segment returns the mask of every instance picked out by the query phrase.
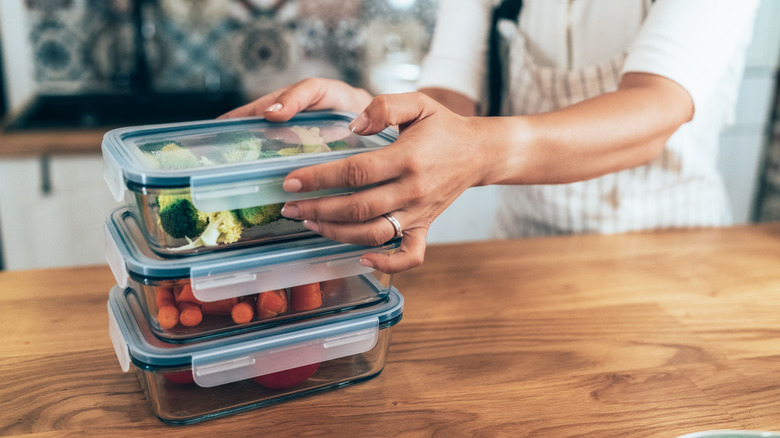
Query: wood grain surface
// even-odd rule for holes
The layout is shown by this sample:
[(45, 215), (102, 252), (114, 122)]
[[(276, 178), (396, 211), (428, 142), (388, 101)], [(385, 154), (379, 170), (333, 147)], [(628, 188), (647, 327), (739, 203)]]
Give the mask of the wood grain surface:
[(675, 437), (689, 432), (719, 429), (780, 430), (780, 223), (744, 227), (608, 236), (578, 236), (431, 246), (422, 267), (396, 276), (395, 284), (407, 300), (402, 321), (393, 328), (389, 358), (383, 373), (367, 382), (189, 426), (166, 426), (153, 416), (135, 376), (121, 372), (107, 333), (106, 298), (114, 280), (107, 266), (1, 272), (0, 280), (0, 435), (53, 436), (74, 435), (119, 436), (413, 437)]
[(0, 124), (0, 158), (36, 156), (54, 154), (60, 155), (75, 154), (92, 154), (99, 155), (104, 134), (113, 127), (86, 129), (58, 129), (5, 131)]

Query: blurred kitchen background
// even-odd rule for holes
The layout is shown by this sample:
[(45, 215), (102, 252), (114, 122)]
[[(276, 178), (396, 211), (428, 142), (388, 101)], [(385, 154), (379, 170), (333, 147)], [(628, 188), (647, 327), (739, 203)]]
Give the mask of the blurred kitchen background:
[[(3, 0), (0, 6), (0, 114), (3, 118), (0, 135), (0, 269), (24, 269), (104, 263), (102, 226), (108, 212), (117, 205), (102, 178), (100, 140), (104, 131), (117, 126), (211, 118), (286, 84), (311, 76), (338, 78), (376, 93), (412, 91), (435, 24), (437, 0)], [(780, 0), (762, 0), (740, 96), (737, 122), (723, 134), (721, 163), (738, 223), (780, 220), (780, 106), (777, 89), (780, 52)], [(429, 236), (430, 244), (487, 239), (497, 197), (494, 187), (470, 189), (432, 225)]]

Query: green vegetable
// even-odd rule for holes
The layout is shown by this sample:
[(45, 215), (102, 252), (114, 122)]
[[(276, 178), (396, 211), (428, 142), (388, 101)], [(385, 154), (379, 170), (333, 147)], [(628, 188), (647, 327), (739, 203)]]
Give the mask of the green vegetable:
[(278, 150), (278, 154), (281, 156), (289, 156), (296, 155), (302, 153), (301, 147), (297, 146), (293, 146), (295, 147), (290, 147)]
[(200, 216), (204, 217), (208, 220), (208, 224), (200, 236), (194, 241), (186, 237), (190, 243), (170, 250), (177, 251), (196, 248), (203, 246), (215, 246), (219, 243), (232, 243), (239, 240), (244, 227), (234, 211), (222, 211), (214, 213), (199, 213)]
[(194, 155), (191, 151), (173, 142), (170, 142), (162, 147), (157, 154), (159, 162), (160, 168), (165, 169), (187, 169), (200, 166), (200, 162), (198, 157)]
[(201, 217), (189, 198), (185, 196), (160, 196), (157, 201), (160, 208), (159, 217), (160, 221), (160, 225), (167, 234), (174, 238), (194, 237), (200, 235), (204, 230), (206, 226), (206, 221)]
[(277, 151), (285, 148), (291, 146), (280, 139), (272, 139), (266, 138), (264, 140), (263, 138), (262, 151)]
[(146, 143), (138, 147), (140, 150), (146, 153), (154, 153), (158, 152), (165, 146), (169, 144), (174, 144), (182, 148), (182, 144), (180, 142), (172, 141), (158, 141), (156, 142), (152, 142)]
[(281, 219), (281, 209), (283, 204), (279, 203), (240, 209), (236, 210), (239, 218), (244, 225), (248, 227), (262, 225), (266, 225), (274, 221)]
[(259, 158), (261, 159), (278, 157), (281, 156), (278, 151), (274, 150), (265, 150), (267, 151), (262, 151)]
[[(159, 224), (168, 235), (174, 238), (186, 238), (190, 243), (174, 250), (194, 248), (201, 246), (214, 246), (220, 243), (232, 243), (240, 240), (244, 225), (239, 217), (238, 211), (223, 211), (211, 213), (202, 212), (196, 209), (188, 195), (159, 195), (157, 201), (159, 208)], [(197, 240), (191, 240), (197, 236)]]
[(262, 140), (256, 137), (252, 132), (246, 131), (232, 131), (220, 133), (216, 135), (216, 142), (219, 146), (221, 154), (218, 160), (223, 163), (230, 163), (257, 160), (260, 157), (262, 148)]
[(338, 141), (334, 141), (327, 143), (328, 147), (332, 150), (341, 150), (350, 149), (349, 145), (346, 141), (342, 140), (336, 140)]
[(233, 243), (239, 240), (243, 231), (243, 225), (235, 211), (222, 211), (214, 213), (206, 213), (209, 221), (209, 227), (213, 224), (217, 224), (216, 228), (218, 232), (215, 241), (209, 241), (203, 242), (208, 246), (216, 245), (217, 242), (224, 243)]

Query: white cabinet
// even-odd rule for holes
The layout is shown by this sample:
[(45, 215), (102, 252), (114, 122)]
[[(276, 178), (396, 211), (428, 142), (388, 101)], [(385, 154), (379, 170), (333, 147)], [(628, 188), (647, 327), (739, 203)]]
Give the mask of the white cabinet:
[(86, 156), (54, 156), (49, 161), (50, 192), (45, 194), (41, 187), (43, 179), (41, 159), (37, 158), (0, 159), (0, 241), (2, 245), (5, 269), (25, 269), (105, 263), (104, 252), (103, 224), (109, 211), (118, 205), (111, 195), (102, 177), (102, 157), (98, 154)]

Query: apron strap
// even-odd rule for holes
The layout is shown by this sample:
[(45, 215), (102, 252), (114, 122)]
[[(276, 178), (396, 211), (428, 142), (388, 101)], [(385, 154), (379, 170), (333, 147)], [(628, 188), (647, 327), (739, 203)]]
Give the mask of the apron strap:
[(511, 20), (516, 23), (523, 3), (522, 0), (502, 0), (500, 4), (493, 9), (492, 13), (488, 46), (488, 70), (489, 74), (488, 83), (488, 115), (493, 116), (498, 115), (501, 108), (503, 83), (500, 44), (500, 35), (498, 29), (498, 22), (503, 19)]
[[(518, 17), (523, 5), (523, 0), (502, 0), (500, 4), (493, 9), (491, 19), (488, 46), (488, 108), (487, 115), (492, 116), (499, 115), (502, 102), (503, 77), (502, 64), (500, 45), (500, 34), (498, 30), (498, 22), (503, 19), (510, 20), (517, 23)], [(651, 0), (652, 4), (656, 0)]]

